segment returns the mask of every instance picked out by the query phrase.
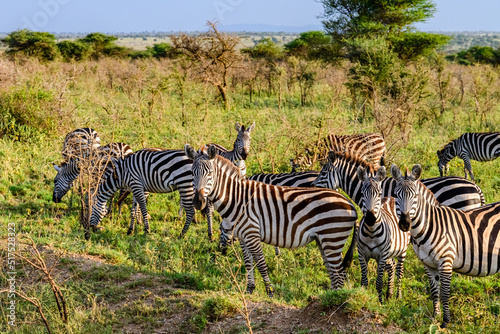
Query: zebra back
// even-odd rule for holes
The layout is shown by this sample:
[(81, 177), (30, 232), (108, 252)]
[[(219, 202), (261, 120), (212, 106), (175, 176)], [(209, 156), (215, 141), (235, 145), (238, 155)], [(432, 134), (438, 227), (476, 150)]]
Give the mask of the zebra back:
[(72, 158), (84, 158), (90, 155), (93, 150), (97, 149), (100, 145), (100, 140), (99, 136), (95, 130), (90, 128), (82, 128), (74, 130), (66, 135), (63, 144), (62, 151), (61, 151), (64, 161), (68, 161)]
[(305, 171), (303, 172), (295, 172), (289, 173), (271, 174), (273, 173), (267, 174), (265, 173), (255, 174), (247, 178), (249, 180), (266, 183), (267, 184), (279, 186), (300, 187), (312, 187), (312, 184), (319, 174), (319, 172), (315, 171)]

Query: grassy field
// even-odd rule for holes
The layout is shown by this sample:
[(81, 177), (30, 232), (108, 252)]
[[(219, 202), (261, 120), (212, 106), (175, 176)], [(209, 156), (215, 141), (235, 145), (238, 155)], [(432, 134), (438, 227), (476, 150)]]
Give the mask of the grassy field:
[[(402, 298), (378, 305), (375, 287), (375, 263), (371, 263), (369, 269), (370, 287), (366, 290), (360, 287), (360, 270), (356, 254), (344, 289), (330, 292), (328, 277), (315, 243), (296, 250), (282, 250), (281, 256), (275, 256), (273, 247), (265, 246), (264, 250), (275, 295), (272, 300), (267, 297), (260, 275), (256, 274), (257, 290), (250, 296), (238, 292), (245, 285), (244, 268), (238, 244), (224, 257), (218, 251), (216, 242), (207, 242), (205, 219), (199, 213), (184, 239), (178, 239), (185, 217), (178, 217), (179, 194), (153, 194), (148, 203), (152, 233), (144, 237), (140, 225), (134, 235), (127, 236), (130, 199), (119, 216), (117, 212), (101, 221), (102, 230), (86, 241), (78, 218), (79, 210), (76, 194), (69, 193), (59, 205), (52, 202), (54, 170), (51, 164), (60, 162), (60, 151), (65, 134), (76, 128), (90, 126), (99, 132), (102, 143), (126, 142), (135, 150), (145, 147), (183, 148), (185, 143), (197, 146), (212, 142), (231, 148), (236, 135), (234, 123), (250, 124), (255, 121), (251, 153), (247, 161), (248, 173), (290, 171), (289, 160), (318, 138), (331, 131), (341, 134), (378, 131), (377, 122), (364, 114), (345, 86), (347, 68), (319, 68), (308, 104), (301, 106), (299, 85), (290, 80), (284, 89), (268, 91), (263, 81), (250, 99), (246, 86), (236, 82), (231, 87), (231, 110), (224, 110), (216, 97), (214, 88), (197, 80), (194, 71), (189, 73), (182, 89), (179, 83), (178, 66), (170, 61), (135, 61), (107, 59), (73, 64), (55, 62), (44, 64), (29, 60), (15, 63), (0, 58), (0, 107), (4, 131), (0, 140), (0, 222), (3, 274), (0, 280), (2, 289), (8, 286), (7, 243), (8, 223), (14, 223), (17, 236), (17, 250), (29, 258), (34, 256), (23, 243), (23, 235), (31, 236), (48, 266), (57, 263), (52, 273), (65, 298), (69, 316), (66, 323), (61, 320), (52, 290), (39, 271), (17, 256), (16, 261), (16, 287), (38, 301), (53, 333), (163, 332), (168, 333), (248, 333), (245, 305), (250, 311), (248, 322), (256, 333), (320, 333), (387, 332), (436, 333), (441, 319), (433, 319), (428, 280), (422, 266), (411, 249), (406, 263)], [(422, 163), (425, 177), (438, 176), (436, 151), (450, 140), (467, 131), (499, 131), (500, 111), (494, 97), (500, 93), (498, 70), (485, 67), (465, 68), (449, 65), (444, 69), (451, 77), (445, 111), (441, 116), (434, 72), (429, 64), (427, 89), (422, 111), (410, 117), (411, 129), (408, 142), (402, 145), (395, 129), (388, 138), (389, 160), (402, 167)], [(450, 304), (452, 318), (448, 332), (499, 333), (500, 299), (500, 275), (477, 279), (454, 274), (452, 281)], [(43, 334), (46, 330), (36, 307), (16, 297), (16, 328), (8, 325), (8, 295), (1, 293), (0, 332)], [(488, 203), (500, 200), (500, 159), (490, 162), (473, 162), (474, 173)], [(494, 82), (478, 94), (473, 89), (474, 75), (494, 72)], [(450, 174), (463, 176), (463, 161), (456, 159), (451, 162)], [(476, 109), (488, 103), (487, 120), (482, 120)], [(220, 219), (216, 214), (214, 230), (217, 239)], [(466, 83), (462, 90), (458, 78)]]

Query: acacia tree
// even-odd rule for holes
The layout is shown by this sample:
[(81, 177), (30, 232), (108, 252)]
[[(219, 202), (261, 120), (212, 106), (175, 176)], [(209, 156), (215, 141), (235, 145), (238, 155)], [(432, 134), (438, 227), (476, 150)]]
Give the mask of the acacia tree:
[(228, 93), (228, 81), (231, 71), (242, 58), (237, 48), (240, 41), (238, 37), (232, 36), (218, 31), (216, 23), (208, 21), (207, 24), (209, 28), (208, 32), (196, 36), (192, 35), (181, 34), (176, 36), (171, 36), (172, 43), (174, 49), (188, 58), (196, 64), (203, 81), (210, 83), (218, 90), (225, 109), (229, 109), (230, 103)]

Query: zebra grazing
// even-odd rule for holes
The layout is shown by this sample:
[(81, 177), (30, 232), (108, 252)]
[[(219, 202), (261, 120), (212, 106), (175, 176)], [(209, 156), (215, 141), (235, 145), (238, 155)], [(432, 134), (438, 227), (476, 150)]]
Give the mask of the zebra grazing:
[[(323, 167), (318, 178), (314, 181), (313, 185), (319, 187), (344, 190), (357, 205), (361, 207), (362, 203), (361, 182), (357, 174), (357, 167), (361, 166), (370, 170), (374, 167), (358, 157), (344, 153), (330, 151), (328, 157), (328, 161)], [(421, 180), (434, 194), (439, 202), (453, 208), (463, 210), (475, 208), (484, 205), (484, 196), (482, 190), (474, 183), (460, 177), (439, 177)], [(394, 179), (388, 177), (381, 182), (383, 197), (394, 197), (396, 183)]]
[(229, 151), (229, 150), (220, 145), (214, 144), (208, 144), (215, 146), (217, 150), (217, 154), (229, 160), (235, 164), (240, 169), (240, 173), (244, 178), (246, 175), (246, 166), (245, 161), (248, 156), (250, 149), (251, 140), (250, 133), (254, 130), (255, 126), (255, 121), (249, 127), (245, 129), (245, 125), (240, 125), (239, 121), (235, 123), (235, 129), (238, 133), (237, 137), (233, 145), (233, 150)]
[[(182, 150), (153, 150), (145, 149), (136, 152), (123, 159), (113, 161), (113, 165), (107, 169), (92, 201), (91, 215), (88, 219), (88, 226), (93, 227), (98, 225), (105, 213), (105, 203), (116, 190), (124, 188), (132, 192), (141, 212), (144, 225), (144, 232), (149, 233), (149, 226), (145, 192), (152, 193), (167, 193), (179, 190), (181, 205), (186, 212), (186, 220), (180, 238), (186, 233), (193, 219), (195, 212), (193, 205), (193, 179), (191, 171), (192, 161), (186, 156)], [(133, 233), (136, 205), (132, 204), (131, 223), (127, 234)], [(213, 234), (209, 220), (208, 233), (210, 240)], [(90, 234), (86, 231), (86, 239), (90, 238)]]
[(474, 179), (471, 162), (470, 160), (483, 161), (490, 161), (500, 157), (500, 132), (492, 132), (490, 133), (467, 133), (463, 134), (458, 138), (447, 144), (441, 151), (437, 150), (438, 162), (438, 166), (440, 171), (440, 175), (443, 176), (444, 172), (448, 172), (448, 162), (452, 160), (456, 156), (461, 158), (464, 162), (464, 168), (465, 178), (467, 178), (467, 172), (474, 182)]
[(318, 160), (324, 163), (327, 157), (328, 152), (331, 151), (345, 152), (351, 155), (355, 155), (373, 165), (377, 168), (383, 165), (383, 160), (386, 150), (386, 145), (382, 135), (375, 133), (362, 133), (364, 134), (344, 135), (338, 135), (330, 134), (321, 140), (319, 144), (313, 149), (306, 149), (306, 155), (298, 158), (298, 160), (302, 166), (311, 166)]
[[(111, 143), (105, 146), (94, 146), (92, 152), (89, 150), (79, 150), (80, 156), (76, 156), (75, 153), (79, 151), (75, 149), (68, 149), (73, 153), (65, 155), (67, 159), (60, 166), (53, 164), (53, 166), (57, 173), (54, 180), (53, 201), (57, 203), (61, 202), (62, 198), (71, 188), (75, 179), (80, 175), (80, 164), (83, 159), (93, 159), (96, 163), (105, 164), (110, 159), (116, 159), (123, 158), (133, 153), (133, 152), (129, 145), (122, 143)], [(67, 148), (71, 146), (65, 145)]]
[(418, 257), (422, 261), (430, 283), (435, 315), (440, 314), (439, 300), (441, 300), (443, 311), (443, 322), (441, 327), (445, 328), (450, 320), (449, 302), (450, 284), (452, 271), (471, 276), (488, 276), (500, 272), (500, 202), (495, 203), (471, 210), (461, 211), (441, 205), (435, 200), (431, 191), (419, 180), (422, 170), (420, 165), (415, 165), (409, 176), (407, 170), (403, 177), (399, 168), (394, 163), (391, 167), (391, 172), (397, 183), (396, 190), (396, 209), (400, 218), (399, 226), (402, 230), (411, 232), (413, 248)]
[(194, 193), (193, 205), (198, 209), (204, 209), (209, 199), (222, 217), (221, 228), (232, 233), (240, 240), (247, 272), (247, 292), (252, 293), (255, 287), (253, 268), (254, 261), (262, 276), (269, 296), (273, 296), (273, 290), (267, 271), (267, 267), (263, 253), (261, 241), (276, 246), (290, 248), (301, 247), (315, 240), (320, 250), (331, 281), (331, 288), (338, 288), (342, 286), (345, 278), (345, 270), (351, 263), (354, 241), (350, 247), (348, 253), (342, 262), (342, 249), (352, 229), (356, 230), (356, 212), (352, 204), (343, 195), (333, 190), (323, 189), (280, 187), (247, 180), (241, 177), (237, 168), (226, 159), (217, 155), (215, 146), (209, 146), (206, 154), (195, 150), (187, 143), (185, 149), (186, 155), (193, 160), (192, 168)]
[[(410, 241), (410, 233), (401, 231), (398, 227), (398, 218), (395, 206), (395, 201), (393, 197), (388, 197), (382, 198), (382, 194), (381, 181), (385, 180), (386, 172), (385, 167), (381, 166), (373, 177), (368, 176), (367, 170), (363, 167), (359, 166), (357, 171), (358, 177), (362, 183), (361, 189), (363, 206), (362, 209), (364, 215), (360, 223), (357, 244), (359, 259), (362, 273), (361, 286), (368, 286), (367, 267), (368, 261), (372, 258), (377, 261), (377, 272), (376, 287), (378, 294), (379, 302), (382, 303), (383, 278), (384, 270), (388, 271), (388, 277), (387, 300), (391, 297), (393, 292), (394, 274), (395, 270), (398, 279), (397, 294), (397, 298), (401, 298), (401, 284), (403, 273), (403, 267), (406, 256), (407, 249)], [(395, 267), (394, 258), (398, 258), (398, 263)]]

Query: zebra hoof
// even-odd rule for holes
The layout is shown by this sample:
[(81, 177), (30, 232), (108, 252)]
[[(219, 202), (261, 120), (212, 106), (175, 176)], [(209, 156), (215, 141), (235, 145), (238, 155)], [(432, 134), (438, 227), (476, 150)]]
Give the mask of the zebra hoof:
[(251, 294), (252, 294), (255, 289), (255, 285), (251, 285), (247, 286), (247, 288), (246, 293)]
[(226, 256), (227, 254), (227, 247), (219, 247), (220, 250), (222, 255)]
[(448, 328), (447, 327), (448, 323), (443, 322), (440, 327), (442, 329)]
[(92, 226), (93, 233), (94, 232), (102, 231), (103, 229), (102, 227), (96, 226)]
[(274, 294), (274, 290), (272, 286), (270, 285), (266, 287), (266, 291), (270, 299), (271, 298), (272, 298)]
[(91, 234), (89, 230), (86, 230), (84, 234), (84, 236), (86, 240), (90, 240)]
[(127, 234), (127, 235), (131, 235), (133, 233), (133, 229), (128, 229)]

